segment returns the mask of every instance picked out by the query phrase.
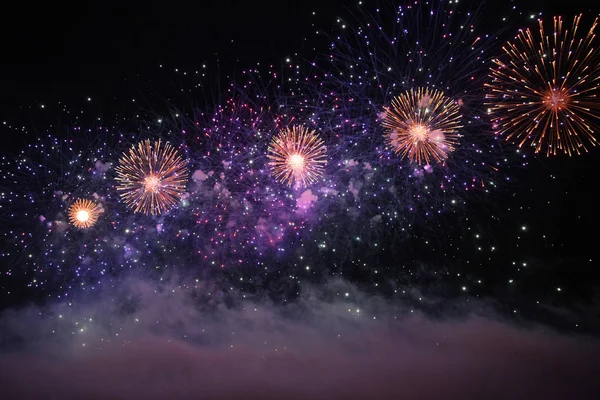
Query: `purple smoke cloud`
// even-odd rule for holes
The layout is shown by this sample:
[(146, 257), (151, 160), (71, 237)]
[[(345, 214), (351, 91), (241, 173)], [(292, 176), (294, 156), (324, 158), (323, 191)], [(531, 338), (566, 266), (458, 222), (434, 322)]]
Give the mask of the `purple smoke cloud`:
[[(57, 306), (49, 311), (30, 308), (5, 312), (0, 320), (9, 332), (22, 338), (19, 349), (8, 349), (0, 358), (2, 398), (11, 399), (236, 399), (455, 399), (562, 399), (566, 398), (591, 399), (600, 397), (599, 373), (600, 341), (590, 337), (565, 336), (545, 327), (519, 328), (501, 320), (475, 316), (437, 321), (388, 304), (380, 298), (369, 297), (341, 280), (327, 284), (341, 293), (337, 300), (322, 301), (320, 288), (308, 288), (294, 309), (273, 305), (264, 300), (243, 301), (238, 307), (226, 307), (208, 287), (199, 287), (212, 301), (212, 311), (203, 311), (176, 285), (157, 288), (145, 280), (130, 280), (121, 286), (119, 294), (103, 295), (97, 300), (75, 307)], [(124, 296), (137, 299), (135, 311), (124, 313), (117, 299)]]

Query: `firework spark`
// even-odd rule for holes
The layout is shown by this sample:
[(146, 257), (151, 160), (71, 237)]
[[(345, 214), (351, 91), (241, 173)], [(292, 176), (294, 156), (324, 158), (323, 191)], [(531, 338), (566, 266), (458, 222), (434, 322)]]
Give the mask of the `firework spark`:
[(125, 202), (127, 206), (137, 212), (155, 215), (163, 213), (173, 207), (180, 200), (186, 185), (188, 172), (186, 164), (179, 152), (168, 143), (163, 144), (160, 140), (153, 143), (149, 140), (145, 140), (132, 147), (129, 152), (123, 154), (116, 169), (118, 185), (117, 190), (121, 192), (121, 197)]
[(84, 199), (78, 199), (70, 206), (68, 214), (71, 222), (75, 227), (82, 229), (86, 229), (94, 225), (97, 221), (100, 213), (100, 209), (98, 205), (90, 200)]
[(421, 165), (445, 160), (450, 152), (454, 150), (459, 136), (457, 132), (461, 127), (460, 122), (459, 105), (439, 90), (430, 90), (426, 88), (419, 88), (415, 90), (412, 89), (394, 98), (390, 107), (385, 109), (382, 123), (386, 131), (385, 135), (388, 145), (403, 158), (407, 157), (411, 162), (415, 162)]
[(290, 186), (295, 186), (299, 187), (306, 186), (316, 181), (323, 173), (323, 168), (326, 163), (326, 148), (323, 140), (314, 132), (302, 126), (295, 126), (283, 130), (276, 136), (272, 140), (268, 150), (268, 156), (271, 161), (269, 164), (276, 179)]
[(547, 157), (561, 152), (571, 155), (587, 151), (586, 144), (598, 145), (598, 115), (600, 111), (599, 87), (600, 77), (600, 62), (597, 49), (593, 48), (598, 18), (583, 37), (578, 34), (581, 15), (574, 17), (573, 28), (564, 30), (562, 17), (554, 17), (553, 32), (551, 36), (545, 34), (543, 21), (539, 19), (539, 34), (527, 30), (519, 32), (515, 41), (504, 45), (504, 59), (496, 59), (490, 71), (491, 82), (487, 86), (490, 90), (487, 98), (497, 133), (515, 141), (521, 146), (528, 144), (534, 147), (536, 153), (545, 150)]

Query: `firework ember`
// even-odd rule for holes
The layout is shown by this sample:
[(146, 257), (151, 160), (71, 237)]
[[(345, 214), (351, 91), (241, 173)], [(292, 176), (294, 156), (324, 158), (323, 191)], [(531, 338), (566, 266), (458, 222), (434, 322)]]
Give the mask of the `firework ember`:
[(316, 181), (323, 173), (323, 167), (326, 163), (326, 148), (323, 140), (314, 132), (302, 126), (295, 126), (283, 130), (273, 139), (268, 149), (271, 168), (276, 179), (290, 186), (304, 187)]
[(406, 158), (420, 165), (444, 161), (455, 147), (459, 136), (457, 132), (461, 128), (458, 104), (438, 90), (430, 90), (426, 88), (419, 88), (415, 90), (410, 90), (393, 99), (390, 107), (385, 109), (383, 120), (383, 125), (386, 131), (385, 137), (388, 144), (401, 158)]

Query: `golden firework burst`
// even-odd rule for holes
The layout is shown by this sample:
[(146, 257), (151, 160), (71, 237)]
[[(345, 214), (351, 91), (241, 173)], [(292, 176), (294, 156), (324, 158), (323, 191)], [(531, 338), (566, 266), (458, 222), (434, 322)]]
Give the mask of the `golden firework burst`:
[(547, 156), (555, 155), (559, 152), (571, 155), (587, 151), (586, 145), (597, 146), (600, 109), (600, 52), (594, 48), (595, 32), (598, 22), (597, 17), (588, 31), (580, 35), (579, 26), (582, 15), (574, 17), (572, 29), (563, 29), (562, 17), (554, 17), (552, 35), (545, 34), (543, 21), (539, 19), (539, 32), (533, 32), (528, 29), (520, 31), (514, 42), (508, 42), (503, 48), (504, 56), (493, 61), (495, 65), (490, 69), (487, 100), (496, 133), (516, 142), (520, 146), (529, 145), (535, 148), (535, 152), (545, 151)]
[(175, 206), (179, 201), (185, 190), (188, 174), (186, 163), (178, 151), (168, 143), (163, 143), (159, 140), (152, 143), (149, 139), (136, 144), (120, 158), (119, 164), (115, 169), (118, 183), (117, 188), (125, 204), (136, 212), (155, 215), (163, 213)]
[(278, 135), (273, 138), (268, 149), (269, 164), (276, 179), (289, 186), (304, 187), (314, 182), (323, 174), (324, 166), (327, 161), (326, 152), (326, 148), (323, 141), (314, 130), (310, 131), (309, 129), (302, 126), (294, 126), (280, 131)]
[(82, 229), (86, 229), (92, 226), (97, 222), (100, 212), (100, 207), (95, 203), (89, 200), (85, 199), (77, 199), (70, 207), (68, 213), (69, 219), (72, 224), (76, 227)]
[(431, 90), (427, 88), (418, 88), (403, 93), (392, 100), (391, 107), (385, 109), (382, 124), (385, 130), (386, 143), (402, 158), (407, 158), (412, 162), (422, 165), (445, 160), (457, 144), (459, 129), (463, 127), (460, 122), (459, 105), (439, 90)]

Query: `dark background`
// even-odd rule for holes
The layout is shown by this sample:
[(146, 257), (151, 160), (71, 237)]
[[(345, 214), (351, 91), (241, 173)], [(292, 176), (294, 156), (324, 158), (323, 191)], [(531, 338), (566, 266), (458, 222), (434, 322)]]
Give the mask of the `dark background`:
[[(240, 66), (246, 67), (257, 62), (278, 63), (294, 53), (306, 54), (316, 47), (326, 48), (326, 41), (318, 44), (314, 34), (316, 28), (323, 31), (333, 26), (336, 18), (348, 12), (358, 2), (347, 0), (293, 0), (282, 2), (265, 0), (253, 1), (224, 0), (220, 1), (176, 2), (84, 2), (42, 3), (15, 2), (3, 8), (0, 20), (0, 120), (17, 117), (16, 110), (38, 104), (60, 101), (67, 103), (91, 97), (103, 103), (101, 108), (110, 109), (109, 100), (124, 90), (122, 81), (136, 77), (151, 78), (159, 66), (196, 70), (208, 63), (212, 79), (233, 74)], [(560, 13), (567, 15), (586, 11), (595, 3), (591, 0), (551, 1), (534, 1), (513, 3), (526, 12)], [(501, 3), (494, 0), (487, 3), (485, 15), (497, 21), (495, 9)], [(377, 3), (364, 1), (367, 8)]]
[[(216, 81), (235, 74), (240, 69), (260, 62), (277, 64), (293, 53), (311, 54), (314, 47), (326, 48), (326, 41), (320, 42), (314, 35), (315, 27), (326, 29), (334, 24), (336, 16), (355, 3), (348, 1), (252, 1), (229, 1), (184, 3), (164, 2), (123, 3), (111, 2), (82, 2), (77, 4), (17, 3), (4, 7), (0, 19), (0, 120), (16, 125), (43, 127), (57, 118), (58, 102), (74, 107), (84, 106), (88, 97), (92, 97), (94, 114), (128, 113), (129, 100), (149, 88), (167, 93), (171, 84), (160, 72), (160, 68), (196, 70), (207, 63), (208, 80)], [(595, 193), (597, 189), (597, 148), (589, 154), (578, 158), (556, 160), (536, 159), (516, 177), (522, 182), (520, 195), (505, 206), (516, 211), (500, 223), (498, 229), (506, 228), (506, 246), (510, 247), (514, 229), (524, 221), (537, 230), (536, 238), (522, 243), (523, 255), (512, 254), (505, 260), (498, 261), (499, 265), (511, 258), (531, 258), (532, 262), (546, 267), (524, 278), (532, 298), (557, 285), (572, 287), (573, 300), (593, 304), (597, 295), (595, 275), (591, 266), (596, 255), (598, 216)], [(518, 5), (523, 9), (548, 14), (561, 13), (566, 16), (585, 11), (594, 4), (589, 1), (548, 2), (536, 1)], [(35, 128), (24, 134), (7, 133), (6, 147), (14, 150), (37, 134)], [(485, 275), (499, 282), (510, 274), (495, 265)], [(490, 0), (486, 14), (496, 19), (495, 2)], [(489, 288), (490, 294), (497, 295), (505, 290), (501, 286)], [(40, 104), (48, 105), (45, 111), (40, 111)], [(547, 240), (538, 239), (545, 231)], [(564, 297), (559, 304), (570, 303)]]
[[(237, 61), (276, 63), (292, 53), (300, 52), (306, 47), (315, 47), (314, 39), (307, 43), (304, 39), (314, 33), (313, 23), (321, 30), (332, 26), (337, 16), (343, 14), (357, 2), (348, 0), (315, 1), (293, 0), (282, 2), (264, 0), (252, 1), (225, 0), (216, 2), (116, 2), (40, 3), (16, 2), (2, 9), (0, 29), (0, 97), (3, 110), (2, 116), (6, 117), (6, 108), (12, 106), (20, 107), (33, 100), (107, 94), (123, 78), (147, 73), (161, 64), (168, 66), (198, 68), (203, 63), (219, 59), (222, 71), (229, 74)], [(595, 3), (590, 0), (558, 1), (538, 1), (517, 2), (520, 9), (550, 13), (572, 14), (586, 11)], [(489, 1), (486, 6), (490, 11), (485, 13), (497, 19), (494, 10), (499, 2)]]
[(195, 71), (208, 62), (215, 80), (217, 74), (232, 75), (239, 60), (249, 66), (259, 62), (279, 63), (285, 56), (302, 50), (305, 37), (315, 29), (310, 26), (315, 20), (311, 12), (317, 10), (328, 27), (331, 21), (330, 17), (340, 5), (332, 3), (320, 4), (316, 1), (254, 2), (227, 0), (216, 2), (191, 2), (187, 3), (157, 2), (84, 2), (77, 4), (44, 4), (34, 6), (20, 3), (10, 10), (3, 11), (0, 38), (2, 53), (0, 75), (2, 116), (6, 118), (17, 107), (50, 100), (68, 101), (90, 96), (97, 99), (112, 98), (123, 80), (138, 76), (153, 77), (160, 64), (170, 68), (188, 68)]

